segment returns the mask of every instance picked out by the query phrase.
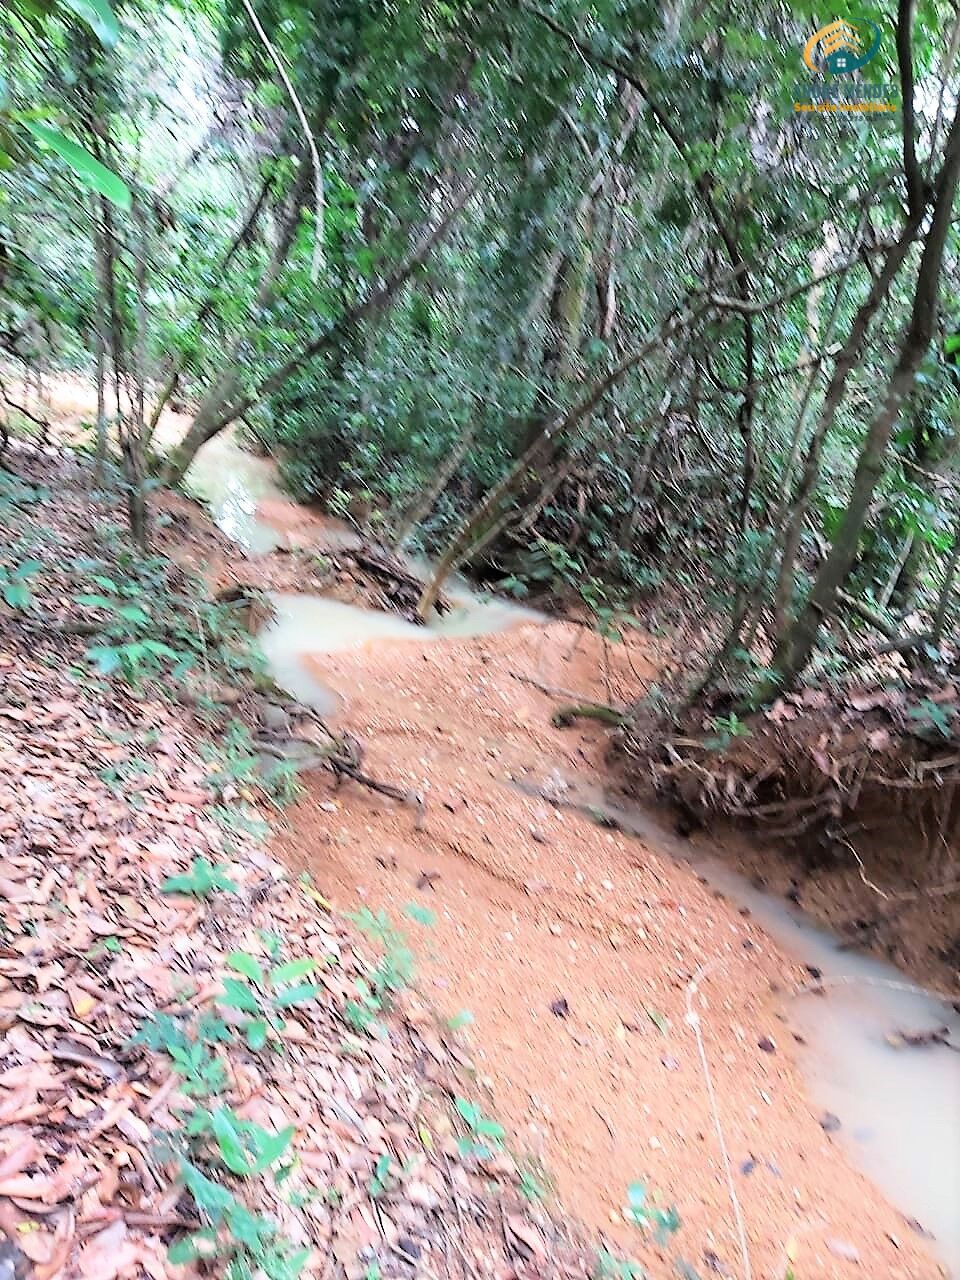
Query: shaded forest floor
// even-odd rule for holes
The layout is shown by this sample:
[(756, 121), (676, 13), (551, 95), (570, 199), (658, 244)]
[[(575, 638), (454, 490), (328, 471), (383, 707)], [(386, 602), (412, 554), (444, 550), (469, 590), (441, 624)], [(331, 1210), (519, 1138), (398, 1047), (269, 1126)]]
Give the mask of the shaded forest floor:
[[(292, 878), (263, 848), (263, 818), (277, 811), (245, 772), (233, 773), (227, 743), (239, 724), (255, 730), (268, 705), (241, 676), (223, 684), (201, 665), (196, 686), (165, 679), (130, 683), (99, 677), (84, 654), (92, 639), (75, 603), (77, 591), (110, 589), (89, 578), (125, 582), (122, 510), (88, 489), (89, 474), (70, 461), (17, 452), (9, 459), (25, 486), (5, 475), (0, 527), (6, 548), (42, 556), (44, 569), (31, 577), (32, 604), (18, 612), (2, 607), (0, 638), (0, 1022), (0, 1259), (6, 1275), (110, 1280), (114, 1277), (222, 1275), (231, 1254), (175, 1266), (167, 1246), (208, 1223), (175, 1175), (183, 1157), (233, 1199), (229, 1222), (216, 1233), (221, 1249), (262, 1234), (308, 1252), (307, 1274), (360, 1278), (465, 1275), (587, 1277), (597, 1256), (521, 1190), (520, 1173), (504, 1151), (477, 1152), (471, 1139), (476, 1089), (467, 1050), (403, 980), (380, 1001), (375, 1028), (359, 1026), (350, 1004), (381, 981), (387, 957), (407, 973), (395, 943), (365, 936), (312, 885)], [(236, 949), (264, 967), (307, 961), (311, 983), (288, 1004), (276, 1044), (252, 1048), (239, 1036), (247, 1015), (224, 999)], [(292, 1136), (274, 1170), (256, 1179), (231, 1173), (217, 1144), (187, 1132), (184, 1120), (214, 1106), (234, 1124)], [(169, 545), (184, 535), (180, 500), (170, 501), (160, 540)], [(204, 888), (204, 864), (218, 879)]]

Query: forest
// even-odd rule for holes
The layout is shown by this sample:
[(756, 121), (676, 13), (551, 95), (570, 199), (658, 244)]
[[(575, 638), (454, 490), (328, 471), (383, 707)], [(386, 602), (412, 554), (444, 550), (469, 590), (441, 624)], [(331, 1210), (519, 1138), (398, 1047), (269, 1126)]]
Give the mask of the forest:
[[(755, 850), (738, 864), (874, 953), (957, 995), (960, 800), (960, 11), (947, 0), (905, 0), (866, 16), (792, 4), (598, 0), (6, 0), (0, 20), (0, 715), (13, 737), (0, 781), (4, 953), (73, 977), (58, 1013), (75, 1019), (42, 1060), (102, 1077), (139, 1127), (186, 1081), (187, 1135), (148, 1162), (137, 1208), (114, 1161), (111, 1217), (53, 1187), (63, 1154), (29, 1133), (0, 1153), (0, 1228), (45, 1276), (296, 1276), (325, 1252), (349, 1280), (412, 1275), (424, 1249), (444, 1275), (565, 1275), (730, 1275), (711, 1246), (692, 1262), (669, 1254), (676, 1212), (631, 1186), (626, 1216), (661, 1260), (623, 1261), (619, 1238), (585, 1264), (575, 1239), (503, 1210), (505, 1261), (487, 1270), (465, 1229), (442, 1248), (381, 1219), (392, 1195), (435, 1224), (465, 1190), (443, 1165), (433, 1181), (389, 1145), (384, 1123), (406, 1106), (415, 1022), (396, 1032), (410, 953), (387, 917), (362, 906), (360, 932), (383, 956), (371, 978), (339, 916), (317, 927), (292, 889), (275, 900), (222, 869), (200, 809), (213, 805), (240, 859), (265, 811), (315, 812), (312, 769), (429, 829), (432, 803), (415, 758), (383, 751), (293, 702), (243, 626), (280, 593), (349, 582), (429, 636), (463, 585), (571, 633), (564, 663), (585, 662), (580, 683), (541, 671), (545, 641), (512, 641), (491, 661), (510, 688), (553, 698), (545, 717), (559, 761), (577, 733), (626, 800), (657, 805), (682, 838), (734, 821), (778, 849), (776, 870)], [(289, 1160), (293, 1128), (276, 1131), (286, 1076), (262, 1060), (287, 1035), (284, 1009), (327, 1055), (323, 1072), (343, 1080), (340, 999), (354, 1039), (394, 1048), (403, 1069), (363, 1058), (361, 1084), (332, 1108), (368, 1163), (377, 1245), (336, 1253), (357, 1182), (330, 1180), (307, 1227), (277, 1185), (252, 1208), (236, 1186)], [(348, 533), (349, 543), (235, 556), (197, 513), (192, 478), (219, 440), (269, 468), (275, 504)], [(73, 808), (36, 819), (112, 833), (81, 839), (83, 907), (100, 921), (82, 944), (62, 944), (38, 845), (5, 817), (35, 803), (34, 759), (43, 756)], [(170, 1017), (175, 990), (106, 944), (136, 952), (143, 893), (159, 904), (149, 927), (187, 937), (176, 965), (210, 945), (225, 967), (228, 1011)], [(96, 990), (128, 988), (115, 1024), (147, 1054), (141, 1088), (90, 1035), (76, 1047), (79, 989), (62, 947), (94, 957)], [(757, 1272), (734, 1190), (723, 1243), (743, 1280), (826, 1277), (834, 1264), (762, 1241)], [(454, 1117), (476, 1195), (503, 1128), (458, 1093)], [(232, 1036), (269, 1080), (271, 1106), (240, 1113), (224, 1103)], [(88, 740), (86, 796), (59, 713), (79, 697)], [(230, 911), (215, 925), (189, 912), (249, 891), (257, 937)], [(290, 865), (311, 875), (315, 816), (294, 819)], [(434, 693), (399, 662), (376, 677), (402, 701)], [(335, 990), (291, 945), (358, 964)], [(597, 822), (604, 814), (561, 784), (536, 795)], [(71, 1122), (102, 1140), (115, 1121), (83, 1107)], [(538, 1172), (518, 1171), (523, 1213), (540, 1204)], [(334, 674), (362, 690), (364, 671), (337, 655)], [(364, 731), (389, 720), (391, 707), (372, 701)], [(0, 981), (18, 990), (20, 960), (2, 961)], [(150, 774), (165, 777), (162, 800), (143, 800)], [(441, 674), (452, 691), (473, 649)], [(511, 751), (480, 736), (484, 764)], [(61, 1217), (22, 1216), (42, 1196)], [(247, 929), (242, 951), (228, 953), (230, 929)], [(24, 1071), (22, 1043), (3, 1071)], [(313, 1153), (326, 1175), (341, 1156)], [(484, 1208), (468, 1224), (486, 1240)]]

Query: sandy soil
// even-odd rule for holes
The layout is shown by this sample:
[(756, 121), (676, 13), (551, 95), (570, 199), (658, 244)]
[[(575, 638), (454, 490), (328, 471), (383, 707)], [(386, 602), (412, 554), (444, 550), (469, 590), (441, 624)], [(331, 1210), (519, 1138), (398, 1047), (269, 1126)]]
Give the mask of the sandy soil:
[[(554, 701), (516, 676), (605, 698), (596, 638), (566, 622), (462, 642), (402, 642), (309, 659), (316, 673), (347, 699), (342, 723), (365, 742), (367, 771), (418, 791), (427, 802), (419, 830), (414, 809), (317, 780), (292, 814), (277, 849), (339, 906), (385, 908), (416, 944), (422, 990), (447, 1017), (469, 1009), (478, 1080), (511, 1135), (511, 1145), (550, 1175), (561, 1207), (630, 1252), (655, 1276), (675, 1275), (680, 1256), (700, 1275), (745, 1275), (717, 1125), (722, 1126), (755, 1277), (785, 1280), (792, 1250), (796, 1280), (864, 1274), (896, 1280), (941, 1274), (922, 1243), (866, 1180), (852, 1171), (813, 1111), (792, 1058), (784, 992), (799, 976), (749, 919), (702, 885), (691, 871), (581, 815), (519, 791), (514, 782), (540, 783), (562, 800), (564, 778), (591, 776), (604, 742), (600, 728), (556, 730), (549, 723)], [(664, 1252), (622, 1219), (628, 1184), (642, 1180), (661, 1207), (676, 1205), (683, 1225)], [(636, 643), (612, 652), (611, 684), (651, 673), (650, 656)], [(688, 999), (700, 1015), (704, 1047), (718, 1101), (714, 1116), (694, 1030), (687, 1019)], [(435, 913), (431, 929), (403, 915), (412, 902)]]

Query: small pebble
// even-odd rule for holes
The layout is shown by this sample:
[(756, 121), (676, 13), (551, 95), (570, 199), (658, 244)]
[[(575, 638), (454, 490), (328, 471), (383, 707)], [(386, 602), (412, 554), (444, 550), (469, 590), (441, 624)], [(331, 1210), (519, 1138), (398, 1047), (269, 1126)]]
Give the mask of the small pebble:
[(819, 1122), (824, 1131), (828, 1133), (835, 1132), (841, 1128), (841, 1120), (833, 1113), (826, 1111), (820, 1118)]
[(859, 1252), (855, 1246), (845, 1241), (834, 1238), (828, 1238), (826, 1241), (827, 1248), (837, 1256), (851, 1262), (860, 1262), (860, 1257)]
[(776, 1052), (776, 1046), (774, 1042), (771, 1038), (765, 1036), (758, 1039), (758, 1047), (764, 1052), (772, 1054)]

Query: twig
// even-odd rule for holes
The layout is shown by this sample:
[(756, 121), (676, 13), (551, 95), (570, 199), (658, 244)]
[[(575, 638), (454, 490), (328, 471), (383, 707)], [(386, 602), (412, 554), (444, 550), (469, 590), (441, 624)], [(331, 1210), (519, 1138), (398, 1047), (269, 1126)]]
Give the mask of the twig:
[(693, 1001), (698, 993), (700, 984), (714, 968), (724, 962), (718, 960), (707, 966), (701, 966), (688, 984), (686, 990), (686, 1022), (693, 1030), (697, 1043), (700, 1061), (722, 1157), (728, 1189), (736, 1224), (743, 1267), (743, 1280), (752, 1280), (752, 1271), (744, 1221), (734, 1180), (728, 1151), (720, 1119), (718, 1106), (703, 1039), (699, 1014), (693, 1009)]
[(291, 100), (305, 138), (314, 172), (315, 213), (314, 244), (310, 275), (311, 283), (316, 284), (323, 259), (324, 223), (324, 195), (323, 174), (318, 149), (305, 112), (284, 64), (260, 22), (250, 0), (241, 1), (257, 34), (273, 62)]

